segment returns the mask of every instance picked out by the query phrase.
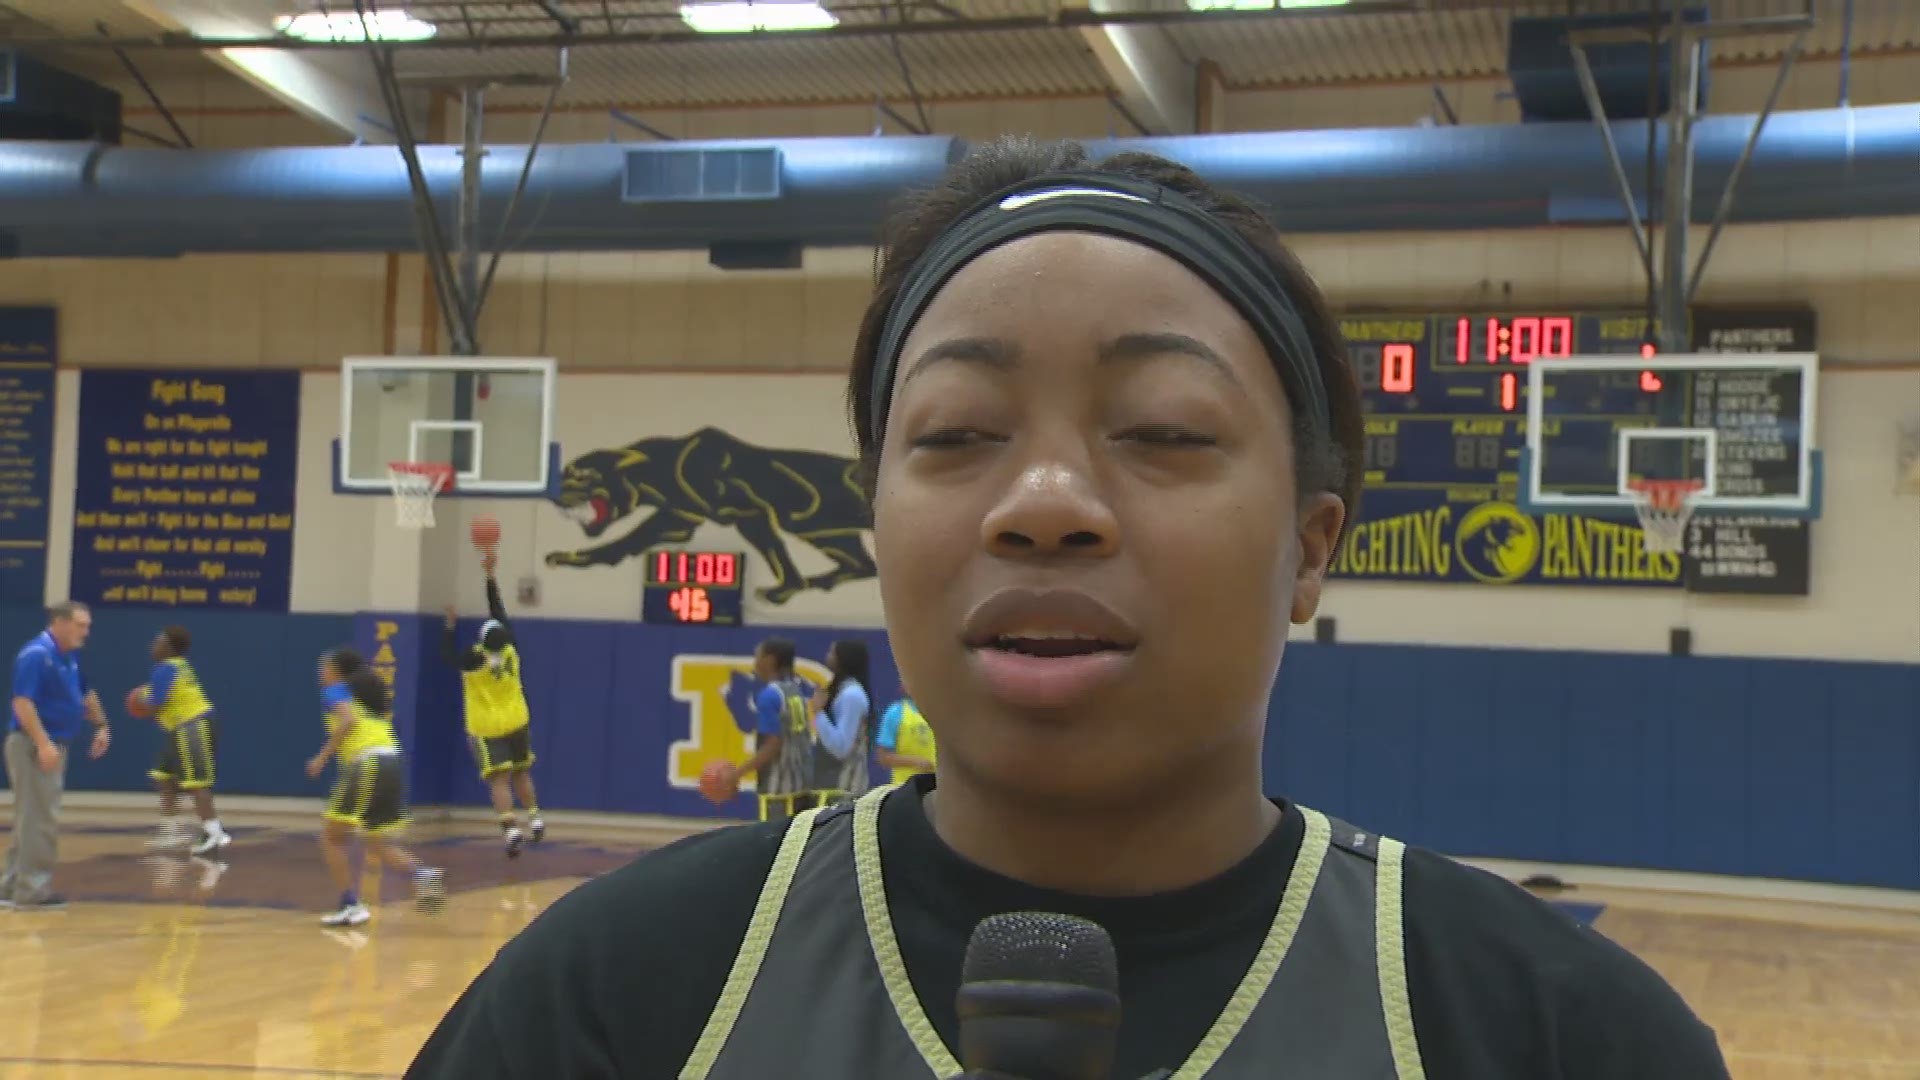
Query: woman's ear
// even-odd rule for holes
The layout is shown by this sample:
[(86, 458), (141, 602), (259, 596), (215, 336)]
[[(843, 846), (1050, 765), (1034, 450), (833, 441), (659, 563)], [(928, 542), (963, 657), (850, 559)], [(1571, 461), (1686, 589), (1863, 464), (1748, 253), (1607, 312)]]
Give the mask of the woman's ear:
[(1347, 513), (1344, 501), (1332, 492), (1321, 492), (1302, 501), (1298, 526), (1300, 557), (1296, 570), (1290, 617), (1294, 624), (1304, 624), (1313, 618), (1317, 610), (1326, 575), (1337, 550)]

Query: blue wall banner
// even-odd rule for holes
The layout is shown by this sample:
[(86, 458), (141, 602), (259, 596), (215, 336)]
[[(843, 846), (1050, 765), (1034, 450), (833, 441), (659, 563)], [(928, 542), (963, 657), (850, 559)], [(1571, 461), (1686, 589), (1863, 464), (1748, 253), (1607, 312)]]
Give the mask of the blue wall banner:
[(46, 559), (57, 359), (56, 310), (50, 307), (0, 307), (0, 604), (41, 606), (46, 598)]
[(286, 612), (289, 603), (300, 393), (299, 372), (85, 371), (81, 379), (71, 597), (96, 604)]

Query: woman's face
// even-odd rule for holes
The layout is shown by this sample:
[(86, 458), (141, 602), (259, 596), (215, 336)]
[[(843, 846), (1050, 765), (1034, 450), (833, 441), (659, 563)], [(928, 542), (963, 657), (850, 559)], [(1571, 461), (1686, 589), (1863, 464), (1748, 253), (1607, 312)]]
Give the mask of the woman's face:
[(891, 641), (903, 677), (938, 730), (943, 767), (1010, 794), (1081, 802), (1132, 799), (1154, 786), (1208, 778), (1208, 768), (1257, 758), (1268, 697), (1291, 621), (1310, 619), (1344, 513), (1338, 497), (1323, 492), (1301, 501), (1294, 488), (1290, 410), (1276, 372), (1252, 328), (1200, 278), (1153, 249), (1089, 233), (1047, 233), (1011, 242), (980, 257), (951, 279), (922, 316), (903, 348), (878, 473), (874, 535)]
[(839, 657), (839, 648), (837, 644), (830, 646), (826, 658), (826, 665), (830, 672), (836, 675), (844, 674)]

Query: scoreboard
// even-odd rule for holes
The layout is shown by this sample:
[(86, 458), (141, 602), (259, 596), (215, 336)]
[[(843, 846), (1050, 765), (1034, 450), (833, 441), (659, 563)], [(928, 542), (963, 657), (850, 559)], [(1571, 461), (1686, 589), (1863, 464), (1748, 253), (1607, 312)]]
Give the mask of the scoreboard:
[(733, 626), (742, 624), (741, 596), (745, 564), (744, 552), (658, 549), (647, 553), (643, 560), (642, 622), (649, 623)]
[[(1423, 582), (1713, 588), (1698, 571), (1695, 542), (1685, 556), (1646, 553), (1634, 520), (1567, 512), (1532, 515), (1516, 505), (1528, 410), (1528, 365), (1538, 360), (1583, 355), (1652, 356), (1656, 333), (1644, 311), (1530, 311), (1344, 315), (1340, 320), (1366, 411), (1363, 492), (1358, 512), (1331, 570), (1336, 577)], [(1653, 425), (1676, 422), (1665, 415), (1675, 398), (1659, 373), (1626, 371), (1605, 380), (1597, 399), (1584, 405), (1595, 414), (1618, 419), (1644, 414)], [(1713, 328), (1714, 341), (1694, 341), (1697, 352), (1726, 350), (1728, 327), (1789, 327), (1794, 350), (1813, 351), (1810, 312), (1691, 312), (1690, 330)], [(1762, 590), (1805, 594), (1806, 526), (1793, 521), (1767, 531), (1788, 571)], [(1598, 439), (1610, 440), (1612, 425), (1594, 425)], [(1599, 460), (1611, 462), (1603, 447), (1593, 447)]]
[[(1394, 316), (1349, 316), (1341, 320), (1368, 418), (1365, 451), (1367, 492), (1495, 485), (1517, 467), (1525, 417), (1526, 365), (1537, 358), (1650, 352), (1645, 313)], [(1628, 392), (1628, 409), (1639, 406)]]

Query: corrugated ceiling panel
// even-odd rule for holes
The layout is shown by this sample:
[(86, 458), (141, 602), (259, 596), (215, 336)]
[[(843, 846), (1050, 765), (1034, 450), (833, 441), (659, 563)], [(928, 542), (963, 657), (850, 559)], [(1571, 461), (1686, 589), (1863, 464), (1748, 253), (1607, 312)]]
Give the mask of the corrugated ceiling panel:
[[(570, 78), (560, 100), (567, 105), (653, 104), (719, 105), (777, 102), (870, 100), (876, 96), (903, 97), (908, 93), (887, 38), (879, 36), (807, 41), (728, 41), (666, 46), (579, 47), (571, 52)], [(1022, 31), (901, 38), (900, 45), (920, 95), (943, 98), (1044, 96), (1103, 92), (1100, 74), (1072, 34), (1064, 31)], [(441, 50), (408, 54), (405, 72), (442, 75), (554, 70), (552, 51), (529, 49), (466, 53)], [(539, 103), (546, 93), (538, 88), (502, 88), (490, 92), (490, 99), (504, 103)]]
[(1411, 78), (1455, 78), (1492, 74), (1504, 70), (1505, 13), (1482, 11), (1320, 18), (1291, 17), (1215, 24), (1181, 23), (1168, 30), (1187, 56), (1214, 58), (1231, 86), (1295, 85)]
[[(1508, 20), (1512, 14), (1549, 15), (1565, 12), (1567, 0), (1433, 0), (1439, 10), (1416, 14), (1300, 16), (1168, 24), (1164, 30), (1185, 57), (1214, 59), (1235, 88), (1496, 77), (1504, 72)], [(867, 101), (880, 94), (897, 101), (907, 93), (888, 37), (718, 39), (691, 44), (592, 46), (572, 50), (571, 79), (560, 100), (568, 105), (737, 105), (780, 102)], [(1076, 30), (1039, 30), (908, 34), (897, 38), (920, 95), (942, 99), (1104, 93), (1108, 86)], [(408, 0), (416, 12), (437, 21), (445, 38), (505, 33), (553, 33), (558, 27), (530, 0)], [(402, 50), (403, 71), (437, 75), (551, 73), (556, 63), (553, 49), (466, 50)], [(1854, 0), (1851, 48), (1860, 53), (1920, 49), (1920, 0)], [(676, 0), (554, 0), (586, 32), (681, 31)], [(940, 0), (947, 9), (975, 18), (1043, 15), (1075, 0)], [(1817, 0), (1818, 27), (1807, 38), (1808, 55), (1831, 56), (1843, 48), (1845, 0)], [(29, 17), (56, 13), (63, 32), (72, 32), (76, 12), (95, 16), (120, 0), (4, 0)], [(1719, 63), (1763, 61), (1780, 55), (1789, 35), (1716, 40), (1711, 52)], [(1790, 15), (1804, 10), (1804, 0), (1710, 0), (1716, 19)], [(850, 25), (898, 17), (891, 0), (826, 0)], [(1646, 0), (1579, 0), (1582, 12), (1644, 12)], [(545, 95), (539, 88), (493, 90), (498, 102), (537, 104)], [(916, 24), (953, 21), (921, 0), (906, 0)]]

